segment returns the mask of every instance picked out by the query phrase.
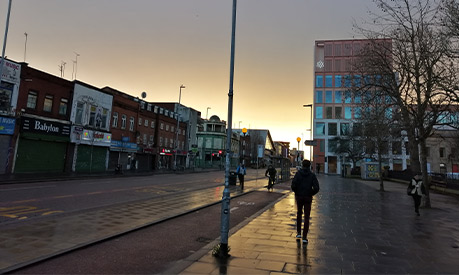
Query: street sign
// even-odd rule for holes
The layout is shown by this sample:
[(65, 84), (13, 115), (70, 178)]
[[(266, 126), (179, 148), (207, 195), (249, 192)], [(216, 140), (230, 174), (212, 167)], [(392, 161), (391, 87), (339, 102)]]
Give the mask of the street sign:
[(304, 144), (307, 146), (315, 146), (317, 145), (317, 141), (315, 140), (305, 140)]

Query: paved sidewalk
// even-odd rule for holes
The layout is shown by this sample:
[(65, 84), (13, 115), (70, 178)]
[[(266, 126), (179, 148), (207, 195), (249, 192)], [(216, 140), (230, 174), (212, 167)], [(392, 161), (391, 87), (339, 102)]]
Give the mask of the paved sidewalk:
[(386, 193), (379, 192), (379, 182), (368, 182), (359, 180), (345, 179), (333, 176), (319, 175), (321, 190), (313, 202), (308, 245), (304, 245), (295, 239), (296, 231), (295, 226), (296, 214), (294, 197), (292, 193), (243, 226), (229, 238), (230, 253), (231, 257), (227, 260), (219, 260), (211, 255), (211, 249), (218, 241), (207, 246), (201, 251), (177, 264), (188, 268), (174, 271), (183, 274), (296, 274), (300, 273), (323, 274), (369, 274), (374, 273), (409, 274), (459, 274), (459, 198), (431, 193), (432, 209), (421, 209), (421, 217), (415, 215), (412, 198), (405, 194), (406, 185), (392, 182), (385, 182)]

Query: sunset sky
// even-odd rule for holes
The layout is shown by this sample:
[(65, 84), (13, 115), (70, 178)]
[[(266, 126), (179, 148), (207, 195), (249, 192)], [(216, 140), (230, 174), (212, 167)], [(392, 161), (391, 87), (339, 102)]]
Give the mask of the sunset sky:
[[(100, 88), (109, 86), (138, 97), (145, 91), (149, 102), (178, 102), (179, 88), (183, 83), (181, 103), (202, 112), (204, 119), (209, 106), (209, 116), (216, 115), (227, 122), (228, 102), (232, 0), (17, 0), (13, 0), (6, 52), (7, 58), (20, 62), (24, 61), (25, 31), (27, 35), (26, 61), (32, 67), (60, 76), (59, 65), (66, 61), (64, 77), (71, 80), (75, 53), (79, 53), (76, 79)], [(297, 147), (296, 138), (309, 139), (310, 110), (301, 106), (313, 103), (313, 49), (315, 40), (351, 39), (355, 36), (352, 26), (354, 21), (359, 22), (367, 18), (367, 11), (374, 8), (372, 0), (239, 0), (237, 11), (234, 90), (233, 128), (269, 129), (274, 140), (291, 142), (291, 148)], [(2, 44), (8, 0), (0, 0), (0, 27)]]

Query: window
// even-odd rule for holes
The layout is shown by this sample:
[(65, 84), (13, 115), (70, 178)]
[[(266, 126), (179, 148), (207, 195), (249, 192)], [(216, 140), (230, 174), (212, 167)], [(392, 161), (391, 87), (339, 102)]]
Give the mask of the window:
[(84, 103), (80, 102), (77, 102), (75, 118), (75, 124), (77, 124), (82, 125), (83, 123), (82, 119), (84, 108)]
[(445, 156), (445, 148), (440, 148), (439, 152), (440, 158), (444, 158)]
[(162, 121), (160, 124), (160, 129), (163, 130), (164, 129), (164, 125)]
[(344, 96), (344, 103), (348, 104), (352, 103), (351, 92), (349, 91), (345, 91)]
[(53, 96), (51, 95), (46, 95), (45, 98), (43, 107), (43, 111), (47, 112), (51, 112), (52, 110), (53, 100)]
[(335, 119), (341, 119), (342, 117), (342, 107), (335, 107)]
[(168, 140), (169, 139), (165, 138), (165, 147), (168, 147)]
[(185, 129), (182, 130), (182, 131), (182, 132), (185, 137), (186, 133)]
[(322, 119), (323, 117), (323, 107), (316, 107), (316, 112), (315, 110), (316, 118), (317, 119)]
[(325, 87), (333, 87), (333, 76), (331, 75), (326, 75), (325, 78)]
[(151, 111), (152, 107), (151, 109), (152, 105), (148, 103), (147, 108), (148, 111)]
[(340, 91), (335, 91), (335, 103), (342, 103), (342, 92)]
[(118, 114), (119, 113), (115, 112), (113, 114), (113, 120), (112, 127), (116, 128), (118, 125)]
[(134, 127), (135, 121), (134, 117), (130, 117), (130, 125), (129, 129), (130, 131), (134, 131)]
[(68, 104), (68, 99), (64, 98), (61, 98), (60, 104), (59, 107), (59, 114), (61, 115), (65, 115), (67, 114)]
[(147, 126), (148, 128), (149, 122), (146, 118), (144, 121), (144, 125), (146, 128)]
[(347, 119), (352, 119), (352, 108), (350, 107), (345, 107), (345, 113), (344, 118)]
[(159, 140), (159, 146), (163, 146), (163, 137), (160, 137)]
[(174, 132), (174, 128), (175, 130), (174, 126), (171, 126), (171, 132)]
[(344, 78), (344, 87), (348, 88), (351, 87), (352, 81), (352, 77), (350, 75), (346, 75)]
[(354, 98), (354, 102), (357, 103), (362, 103), (361, 99), (361, 95), (359, 93), (355, 93)]
[(142, 119), (140, 116), (138, 119), (138, 125), (141, 126), (142, 124)]
[(155, 121), (151, 121), (151, 128), (154, 128), (155, 126)]
[(328, 151), (330, 152), (334, 152), (335, 149), (336, 151), (337, 145), (337, 141), (335, 140), (328, 140)]
[(315, 103), (323, 103), (323, 91), (316, 91), (316, 99)]
[(167, 123), (165, 129), (167, 131), (169, 131), (169, 125)]
[(329, 123), (328, 126), (328, 135), (331, 136), (336, 136), (337, 134), (337, 124), (335, 123)]
[(316, 87), (323, 87), (323, 76), (321, 75), (317, 75), (316, 78)]
[(333, 108), (331, 107), (326, 107), (326, 119), (332, 119), (333, 117)]
[(147, 145), (147, 135), (145, 132), (143, 135), (143, 144), (146, 145)]
[(154, 106), (154, 113), (158, 113), (159, 106), (158, 108), (158, 106)]
[(360, 107), (355, 107), (354, 110), (354, 117), (356, 118), (360, 118), (362, 113), (362, 108)]
[(335, 78), (335, 87), (340, 88), (338, 87), (342, 87), (342, 76), (340, 75), (336, 75)]
[(38, 95), (37, 92), (31, 91), (29, 91), (27, 101), (27, 108), (34, 109), (36, 108), (37, 100)]
[(325, 103), (333, 103), (333, 92), (331, 91), (326, 91), (325, 94)]
[(122, 116), (121, 129), (126, 129), (127, 118), (126, 115), (123, 114)]
[(316, 123), (316, 125), (315, 134), (319, 136), (324, 136), (325, 134), (325, 123)]
[(346, 136), (348, 135), (350, 131), (350, 127), (349, 123), (341, 123), (340, 126), (340, 135), (342, 136)]
[(150, 144), (153, 144), (154, 138), (154, 136), (152, 135), (150, 135), (150, 139), (149, 140)]
[(174, 148), (174, 144), (173, 139), (170, 139), (170, 145), (173, 149)]

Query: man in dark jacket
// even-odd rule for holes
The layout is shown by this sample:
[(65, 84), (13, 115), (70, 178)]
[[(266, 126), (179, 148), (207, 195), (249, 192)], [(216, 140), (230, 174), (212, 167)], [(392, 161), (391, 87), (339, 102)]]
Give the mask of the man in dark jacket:
[[(307, 234), (309, 229), (309, 222), (311, 207), (313, 196), (319, 192), (319, 183), (314, 173), (312, 173), (310, 169), (311, 163), (309, 160), (303, 160), (302, 165), (302, 169), (297, 172), (294, 177), (292, 181), (291, 187), (294, 192), (297, 206), (297, 238), (303, 237), (303, 243), (308, 244)], [(304, 222), (303, 235), (301, 235), (301, 224), (303, 212), (303, 208), (305, 213)]]

